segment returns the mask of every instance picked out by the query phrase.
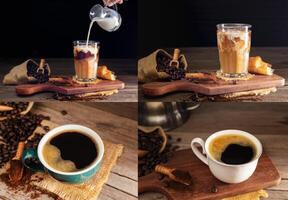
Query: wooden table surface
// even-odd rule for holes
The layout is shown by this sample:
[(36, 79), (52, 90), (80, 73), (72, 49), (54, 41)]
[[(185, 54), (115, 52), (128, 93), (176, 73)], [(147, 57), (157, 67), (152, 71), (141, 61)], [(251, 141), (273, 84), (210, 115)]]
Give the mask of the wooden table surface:
[[(182, 149), (189, 149), (191, 140), (196, 137), (200, 137), (205, 139), (214, 132), (226, 129), (237, 129), (246, 131), (255, 135), (262, 143), (264, 149), (280, 172), (282, 179), (281, 184), (277, 186), (268, 189), (269, 196), (269, 200), (288, 200), (288, 105), (285, 103), (204, 103), (197, 109), (191, 111), (191, 115), (187, 122), (180, 127), (168, 132), (170, 134), (175, 138), (182, 138), (180, 145)], [(156, 193), (146, 193), (139, 195), (139, 200), (167, 200), (162, 194)]]
[[(98, 200), (137, 200), (138, 192), (137, 179), (138, 181), (137, 164), (138, 159), (137, 154), (137, 136), (136, 132), (137, 128), (137, 103), (81, 103), (47, 102), (44, 103), (35, 103), (32, 112), (39, 113), (50, 116), (52, 122), (61, 125), (73, 123), (83, 125), (93, 129), (100, 135), (102, 139), (115, 143), (124, 145), (124, 152), (113, 169), (106, 184), (104, 186)], [(21, 193), (16, 193), (8, 199), (26, 200), (28, 198), (21, 197)], [(3, 188), (1, 189), (1, 182), (0, 184), (0, 200), (3, 193)], [(62, 110), (66, 110), (68, 114), (63, 116), (61, 113)]]
[[(286, 83), (284, 87), (279, 88), (277, 92), (264, 97), (263, 102), (288, 102), (288, 89), (287, 85), (288, 81), (288, 47), (252, 47), (251, 52), (251, 56), (259, 55), (266, 61), (272, 64), (276, 74), (280, 75), (286, 79)], [(192, 48), (180, 48), (185, 55), (188, 61), (189, 69), (193, 70), (206, 71), (211, 70), (215, 71), (219, 69), (218, 50), (216, 47), (196, 47)], [(158, 97), (153, 98), (144, 96), (141, 90), (141, 86), (139, 86), (139, 101), (187, 101), (192, 96), (190, 92), (178, 92), (169, 94), (164, 96)], [(168, 50), (172, 54), (172, 49)]]
[[(106, 102), (104, 101), (113, 102), (134, 102), (138, 101), (138, 86), (136, 72), (136, 67), (137, 65), (135, 60), (127, 59), (101, 59), (99, 65), (106, 65), (117, 75), (118, 79), (123, 81), (126, 85), (125, 89), (121, 90), (118, 94), (113, 95), (106, 99), (102, 100), (92, 100), (97, 101)], [(18, 97), (15, 92), (15, 86), (4, 86), (2, 83), (3, 78), (9, 71), (12, 67), (24, 63), (25, 59), (0, 59), (0, 99), (3, 99), (13, 101), (37, 101), (35, 102), (44, 101), (50, 101), (55, 100), (53, 97), (53, 93), (42, 93), (27, 97)], [(74, 70), (74, 66), (73, 59), (68, 59), (53, 58), (45, 60), (50, 64), (52, 75), (57, 75), (70, 76), (75, 74)]]

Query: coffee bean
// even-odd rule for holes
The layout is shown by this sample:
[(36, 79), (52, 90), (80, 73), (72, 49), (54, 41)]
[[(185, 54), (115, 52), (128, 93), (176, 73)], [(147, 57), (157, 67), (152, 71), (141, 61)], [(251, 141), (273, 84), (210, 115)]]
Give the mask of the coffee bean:
[(211, 189), (212, 194), (213, 193), (217, 193), (218, 191), (218, 187), (217, 189), (216, 185), (213, 185)]
[(10, 111), (0, 112), (0, 116), (10, 118), (15, 115), (19, 114), (23, 111), (28, 107), (29, 102), (0, 102), (1, 105), (5, 105), (13, 108), (14, 109)]
[(156, 68), (158, 72), (164, 72), (168, 74), (170, 80), (177, 80), (185, 78), (185, 66), (183, 62), (180, 62), (179, 64), (179, 68), (173, 67), (170, 66), (170, 64), (171, 58), (164, 54), (160, 52), (159, 52), (156, 57), (157, 64)]
[[(8, 118), (0, 122), (0, 134), (1, 142), (3, 142), (6, 144), (0, 143), (0, 167), (4, 166), (4, 164), (14, 157), (16, 153), (17, 148), (19, 141), (26, 141), (32, 135), (36, 128), (36, 127), (40, 125), (45, 116), (28, 113), (30, 114), (22, 115), (18, 114), (11, 116), (8, 120)], [(29, 140), (25, 145), (25, 149), (30, 148), (37, 148), (39, 142), (43, 135), (35, 134), (31, 141)], [(8, 106), (16, 106), (16, 103), (12, 103)], [(22, 108), (26, 108), (24, 104), (20, 104)], [(4, 113), (0, 113), (0, 115), (2, 114)]]
[(165, 148), (160, 154), (159, 151), (159, 147), (161, 146), (159, 142), (161, 139), (152, 140), (156, 143), (151, 145), (151, 141), (150, 137), (155, 137), (151, 134), (149, 134), (143, 133), (146, 135), (142, 135), (140, 130), (138, 136), (138, 142), (139, 148), (145, 146), (151, 150), (144, 157), (139, 159), (138, 162), (138, 175), (139, 177), (144, 176), (154, 171), (155, 166), (159, 164), (167, 163), (169, 160), (173, 155), (172, 149), (173, 147), (172, 143), (173, 139), (170, 135), (167, 135), (167, 138), (171, 138), (172, 139), (168, 140)]
[(63, 110), (62, 109), (61, 114), (65, 116), (66, 115), (69, 113), (65, 110)]
[(43, 128), (47, 133), (50, 129), (50, 127), (46, 126), (44, 126)]

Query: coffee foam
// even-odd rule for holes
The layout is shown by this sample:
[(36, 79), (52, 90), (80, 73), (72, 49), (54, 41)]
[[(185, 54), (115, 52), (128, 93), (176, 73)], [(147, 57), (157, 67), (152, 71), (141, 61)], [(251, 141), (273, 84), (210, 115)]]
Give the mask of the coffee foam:
[(62, 159), (60, 150), (55, 146), (48, 143), (44, 146), (43, 151), (43, 155), (44, 159), (50, 167), (51, 167), (59, 171), (66, 172), (74, 172), (78, 170), (73, 162), (69, 160), (64, 160)]
[(214, 159), (221, 162), (221, 155), (230, 144), (237, 144), (243, 146), (251, 146), (255, 151), (255, 144), (248, 138), (244, 136), (235, 134), (226, 134), (228, 135), (223, 135), (215, 138), (211, 141), (208, 148), (209, 152)]
[(87, 45), (89, 46), (83, 45), (78, 45), (74, 47), (74, 54), (76, 51), (79, 52), (81, 51), (85, 53), (90, 52), (93, 54), (97, 54), (98, 53), (98, 49), (97, 46)]

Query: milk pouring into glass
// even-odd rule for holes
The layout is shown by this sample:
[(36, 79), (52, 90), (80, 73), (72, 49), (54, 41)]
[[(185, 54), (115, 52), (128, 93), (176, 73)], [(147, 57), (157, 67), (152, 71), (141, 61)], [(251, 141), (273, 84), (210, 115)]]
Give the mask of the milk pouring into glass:
[(111, 9), (107, 7), (103, 7), (97, 3), (90, 11), (90, 17), (91, 21), (88, 32), (86, 41), (74, 41), (74, 62), (76, 75), (75, 77), (77, 81), (85, 82), (89, 82), (93, 81), (97, 79), (97, 72), (99, 57), (99, 52), (100, 44), (99, 42), (91, 41), (89, 40), (92, 27), (95, 22), (103, 29), (109, 32), (116, 31), (121, 25), (122, 19), (120, 15), (117, 11), (117, 7), (115, 4), (115, 10)]

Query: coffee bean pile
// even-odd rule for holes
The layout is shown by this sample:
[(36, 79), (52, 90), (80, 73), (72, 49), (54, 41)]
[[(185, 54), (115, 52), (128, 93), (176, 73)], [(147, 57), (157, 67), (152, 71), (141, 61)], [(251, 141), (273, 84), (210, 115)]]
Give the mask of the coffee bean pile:
[(167, 73), (170, 77), (170, 80), (179, 80), (185, 78), (185, 67), (183, 63), (181, 61), (179, 64), (179, 68), (173, 67), (170, 66), (170, 64), (171, 58), (170, 58), (166, 55), (160, 52), (159, 52), (157, 56), (156, 57), (157, 64), (156, 68), (158, 72), (163, 72)]
[[(0, 168), (4, 166), (4, 164), (14, 157), (17, 149), (18, 143), (21, 141), (26, 141), (33, 133), (37, 126), (41, 126), (41, 123), (43, 119), (49, 120), (49, 117), (46, 117), (42, 115), (30, 114), (26, 114), (28, 115), (17, 115), (9, 117), (6, 119), (0, 122)], [(28, 141), (27, 147), (31, 146), (36, 147), (29, 143), (31, 143), (35, 144), (37, 142), (39, 143), (41, 135), (40, 134), (36, 134), (30, 141)]]
[(40, 69), (38, 65), (35, 63), (31, 61), (30, 60), (27, 64), (27, 76), (34, 77), (37, 81), (39, 83), (44, 83), (49, 81), (50, 71), (49, 65), (46, 63), (43, 68), (44, 69)]
[[(147, 144), (143, 145), (143, 140), (142, 142), (143, 137), (138, 137), (138, 142), (139, 146), (143, 146), (151, 144), (151, 147), (147, 147), (147, 149), (152, 149), (152, 151), (149, 151), (145, 156), (138, 160), (138, 175), (139, 177), (144, 176), (152, 172), (157, 164), (163, 164), (167, 163), (169, 159), (173, 156), (173, 152), (177, 150), (180, 147), (174, 144), (173, 143), (173, 139), (170, 135), (166, 135), (168, 140), (165, 149), (160, 154), (159, 151), (160, 146), (159, 148), (153, 147), (155, 143), (151, 142), (151, 138), (149, 141), (149, 136), (147, 140), (144, 142)], [(175, 140), (179, 142), (182, 140), (180, 139)], [(150, 137), (153, 139), (154, 141), (154, 137)], [(142, 133), (140, 132), (139, 136)]]
[(163, 139), (159, 133), (158, 134), (158, 130), (153, 131), (155, 132), (149, 133), (145, 133), (140, 130), (138, 132), (138, 137), (140, 142), (138, 144), (138, 149), (150, 151), (148, 152), (155, 152), (155, 153), (159, 152), (160, 149), (163, 143)]
[(14, 115), (19, 114), (27, 109), (29, 102), (1, 102), (0, 104), (3, 105), (8, 106), (14, 108), (13, 110), (9, 111), (1, 111), (0, 114), (1, 117), (10, 117)]

